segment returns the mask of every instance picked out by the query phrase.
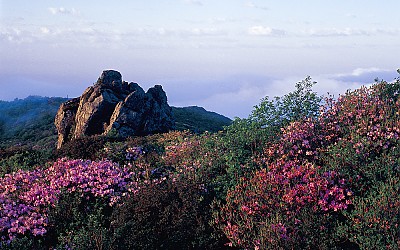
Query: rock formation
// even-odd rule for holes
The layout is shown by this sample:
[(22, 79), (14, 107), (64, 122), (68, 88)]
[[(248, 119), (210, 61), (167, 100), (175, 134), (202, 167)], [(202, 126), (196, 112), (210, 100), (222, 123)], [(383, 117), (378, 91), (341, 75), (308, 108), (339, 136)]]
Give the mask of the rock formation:
[(92, 86), (87, 88), (79, 98), (72, 99), (62, 104), (59, 109), (55, 119), (55, 123), (58, 133), (58, 143), (57, 148), (59, 148), (66, 142), (72, 139), (90, 135), (107, 134), (113, 130), (120, 136), (125, 137), (135, 135), (144, 135), (162, 132), (166, 132), (174, 128), (175, 124), (171, 108), (167, 102), (167, 97), (161, 86), (157, 85), (151, 88), (146, 92), (136, 83), (129, 83), (122, 81), (122, 77), (119, 72), (112, 70), (105, 70), (96, 83)]

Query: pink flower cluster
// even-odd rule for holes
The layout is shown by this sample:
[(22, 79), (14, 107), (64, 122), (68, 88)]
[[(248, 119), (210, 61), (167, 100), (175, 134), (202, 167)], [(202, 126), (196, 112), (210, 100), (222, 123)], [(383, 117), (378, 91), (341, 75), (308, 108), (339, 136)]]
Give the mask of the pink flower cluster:
[(94, 162), (79, 160), (72, 160), (60, 159), (51, 166), (47, 168), (30, 171), (19, 171), (11, 174), (7, 174), (2, 178), (0, 178), (0, 229), (1, 241), (10, 241), (19, 235), (23, 235), (29, 233), (35, 236), (43, 235), (46, 233), (47, 219), (47, 213), (50, 206), (54, 206), (62, 192), (78, 192), (84, 195), (92, 195), (95, 197), (108, 197), (110, 205), (115, 204), (120, 198), (128, 193), (134, 193), (138, 191), (137, 183), (134, 179), (134, 174), (126, 168), (122, 168), (115, 164), (109, 161)]
[(285, 154), (291, 158), (299, 159), (300, 157), (308, 159), (316, 159), (318, 155), (317, 149), (321, 146), (322, 137), (320, 134), (316, 133), (317, 131), (316, 125), (314, 120), (310, 118), (302, 121), (293, 122), (286, 127), (281, 129), (283, 133), (280, 141), (281, 149), (281, 156)]
[[(37, 170), (28, 172), (20, 170), (18, 172), (11, 174), (7, 174), (2, 178), (0, 178), (0, 201), (1, 205), (0, 210), (0, 223), (1, 241), (12, 240), (18, 234), (24, 234), (27, 232), (31, 232), (34, 236), (43, 235), (46, 231), (47, 220), (46, 216), (42, 211), (49, 201), (55, 201), (54, 196), (52, 192), (48, 193), (38, 187), (44, 176), (42, 172)], [(27, 192), (32, 195), (28, 197)]]
[[(317, 118), (309, 118), (293, 122), (283, 128), (281, 138), (264, 146), (264, 155), (255, 158), (255, 162), (265, 169), (257, 171), (248, 179), (243, 179), (241, 183), (228, 193), (226, 200), (226, 204), (222, 206), (218, 222), (223, 225), (225, 233), (234, 245), (246, 248), (259, 247), (256, 243), (272, 237), (260, 236), (257, 227), (263, 226), (280, 232), (281, 238), (287, 239), (287, 233), (296, 234), (296, 226), (302, 223), (298, 212), (305, 208), (311, 208), (308, 212), (321, 217), (328, 214), (346, 209), (350, 203), (354, 205), (353, 192), (360, 192), (358, 182), (363, 178), (373, 177), (382, 170), (380, 164), (362, 164), (357, 160), (366, 161), (380, 157), (397, 148), (400, 142), (400, 100), (397, 91), (386, 83), (380, 83), (367, 88), (363, 87), (339, 97), (337, 101), (330, 99), (325, 107), (320, 107), (321, 115)], [(283, 214), (287, 217), (282, 222), (276, 214)], [(264, 218), (272, 218), (268, 225), (264, 225)], [(365, 192), (365, 188), (360, 191)]]
[(126, 151), (126, 160), (134, 160), (134, 161), (138, 159), (139, 157), (145, 153), (141, 147), (129, 147)]
[(260, 230), (257, 225), (264, 222), (266, 218), (274, 219), (277, 215), (282, 216), (286, 219), (270, 225), (270, 230), (278, 232), (283, 241), (292, 237), (285, 232), (289, 230), (292, 234), (296, 234), (296, 227), (283, 226), (284, 221), (296, 221), (299, 225), (301, 218), (299, 215), (305, 209), (311, 208), (310, 213), (321, 214), (346, 209), (351, 202), (352, 192), (347, 189), (345, 180), (340, 178), (336, 173), (332, 171), (321, 174), (320, 168), (311, 163), (306, 163), (300, 164), (293, 161), (285, 161), (282, 159), (270, 165), (268, 169), (258, 170), (251, 179), (243, 179), (242, 182), (227, 194), (227, 203), (222, 209), (220, 221), (226, 225), (224, 231), (230, 241), (239, 246), (248, 233), (254, 231), (256, 235)]
[(326, 107), (321, 107), (321, 115), (316, 119), (310, 118), (293, 122), (286, 127), (282, 129), (282, 136), (279, 141), (265, 148), (264, 164), (268, 164), (278, 158), (284, 158), (290, 160), (306, 160), (314, 162), (321, 158), (321, 153), (327, 151), (329, 146), (339, 142), (345, 145), (350, 145), (360, 157), (368, 157), (375, 154), (379, 154), (384, 150), (396, 145), (400, 138), (400, 118), (398, 110), (400, 110), (400, 101), (390, 96), (383, 99), (382, 94), (386, 85), (384, 84), (376, 84), (369, 88), (363, 87), (338, 98), (338, 100), (328, 99)]
[(360, 156), (367, 157), (378, 154), (387, 149), (396, 145), (400, 138), (400, 115), (399, 117), (400, 101), (394, 96), (384, 96), (385, 89), (387, 86), (386, 82), (374, 85), (369, 88), (363, 87), (340, 97), (337, 101), (331, 103), (331, 108), (325, 110), (320, 117), (319, 122), (323, 131), (333, 131), (338, 140), (351, 145)]
[(246, 196), (264, 200), (268, 199), (268, 206), (264, 205), (260, 207), (261, 202), (255, 203), (251, 200), (247, 206), (254, 210), (263, 210), (263, 213), (268, 213), (274, 210), (278, 205), (285, 208), (286, 215), (294, 216), (299, 210), (307, 205), (312, 204), (314, 211), (335, 211), (347, 208), (347, 205), (350, 204), (349, 198), (352, 194), (351, 191), (346, 189), (345, 180), (339, 179), (336, 173), (332, 171), (323, 174), (319, 174), (319, 167), (309, 163), (298, 164), (292, 161), (286, 162), (280, 161), (275, 164), (271, 165), (269, 170), (265, 169), (258, 171), (250, 181), (251, 185), (259, 185), (254, 187), (256, 189), (250, 189), (246, 191)]
[(163, 158), (166, 164), (169, 165), (174, 166), (191, 165), (193, 161), (196, 157), (199, 152), (199, 147), (201, 147), (201, 142), (198, 140), (191, 140), (187, 138), (184, 138), (186, 139), (182, 142), (178, 144), (174, 145), (170, 145), (165, 148), (165, 155)]

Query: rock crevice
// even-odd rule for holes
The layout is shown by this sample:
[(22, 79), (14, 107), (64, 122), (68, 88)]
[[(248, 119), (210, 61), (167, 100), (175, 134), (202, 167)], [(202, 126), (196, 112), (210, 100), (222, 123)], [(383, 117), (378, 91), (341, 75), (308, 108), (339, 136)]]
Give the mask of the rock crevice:
[(160, 85), (155, 85), (146, 92), (136, 83), (130, 83), (122, 81), (122, 76), (118, 71), (110, 70), (105, 70), (93, 86), (88, 87), (80, 97), (72, 99), (62, 104), (59, 109), (55, 119), (55, 123), (58, 133), (58, 140), (57, 149), (70, 140), (84, 136), (107, 134), (112, 130), (122, 137), (137, 135), (143, 135), (166, 132), (175, 128), (175, 123), (172, 112), (172, 108), (168, 104), (166, 94)]

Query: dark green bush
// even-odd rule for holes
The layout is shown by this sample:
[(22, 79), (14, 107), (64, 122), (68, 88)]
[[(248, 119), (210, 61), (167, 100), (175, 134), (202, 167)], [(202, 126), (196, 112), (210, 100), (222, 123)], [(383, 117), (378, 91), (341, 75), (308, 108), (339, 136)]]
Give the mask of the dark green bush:
[(198, 185), (187, 180), (179, 180), (175, 182), (169, 179), (160, 184), (150, 184), (142, 188), (138, 194), (131, 197), (121, 206), (116, 209), (112, 217), (112, 226), (115, 239), (114, 243), (115, 249), (220, 249), (224, 248), (225, 238), (216, 231), (209, 225), (209, 221), (211, 214), (211, 210), (210, 206), (213, 195), (207, 190)]
[(0, 150), (0, 177), (7, 173), (11, 173), (16, 171), (20, 169), (26, 170), (30, 170), (35, 168), (39, 166), (44, 166), (48, 162), (54, 159), (53, 150), (42, 150), (40, 149), (36, 150), (25, 146), (21, 147), (13, 147), (6, 150)]
[(74, 192), (76, 193), (64, 193), (59, 200), (55, 207), (49, 210), (49, 225), (48, 232), (45, 236), (45, 242), (48, 247), (52, 247), (57, 246), (61, 249), (68, 247), (72, 249), (111, 249), (111, 236), (109, 235), (110, 219), (112, 209), (104, 199), (87, 196), (82, 197), (80, 193)]
[(87, 136), (75, 139), (68, 142), (64, 144), (61, 148), (57, 150), (57, 158), (67, 157), (73, 159), (85, 159), (96, 160), (99, 153), (104, 147), (107, 141), (107, 137), (103, 136), (99, 136)]

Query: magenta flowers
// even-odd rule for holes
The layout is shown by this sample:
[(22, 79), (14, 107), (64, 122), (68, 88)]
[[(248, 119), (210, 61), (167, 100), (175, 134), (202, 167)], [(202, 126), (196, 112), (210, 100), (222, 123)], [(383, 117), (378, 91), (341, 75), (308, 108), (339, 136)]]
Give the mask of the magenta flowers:
[(31, 234), (34, 236), (44, 235), (46, 233), (47, 219), (47, 212), (50, 206), (54, 206), (62, 192), (78, 192), (83, 195), (91, 195), (95, 197), (106, 197), (109, 201), (109, 205), (113, 205), (123, 196), (129, 193), (134, 193), (138, 190), (137, 185), (133, 178), (134, 174), (126, 168), (123, 168), (109, 161), (94, 162), (79, 160), (71, 160), (61, 159), (48, 168), (33, 170), (35, 171), (19, 171), (15, 173), (5, 175), (0, 181), (0, 200), (1, 204), (0, 213), (0, 223), (1, 241), (10, 241), (19, 235)]

